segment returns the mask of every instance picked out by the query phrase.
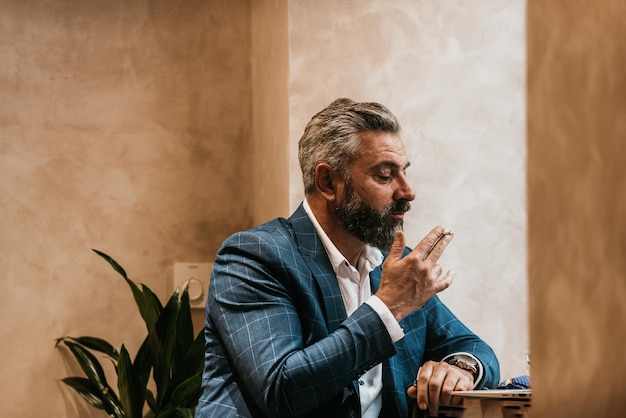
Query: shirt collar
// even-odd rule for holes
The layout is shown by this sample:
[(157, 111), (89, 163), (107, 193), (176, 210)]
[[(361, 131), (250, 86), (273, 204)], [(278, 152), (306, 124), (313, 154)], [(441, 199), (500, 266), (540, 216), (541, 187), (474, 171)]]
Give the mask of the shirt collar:
[[(342, 265), (350, 267), (348, 260), (341, 253), (330, 239), (317, 220), (310, 207), (307, 200), (304, 198), (303, 205), (304, 209), (311, 221), (326, 251), (336, 275), (338, 275), (339, 270)], [(366, 244), (360, 256), (357, 267), (360, 272), (363, 269), (369, 273), (375, 268), (383, 262), (383, 254), (379, 249), (368, 244)]]

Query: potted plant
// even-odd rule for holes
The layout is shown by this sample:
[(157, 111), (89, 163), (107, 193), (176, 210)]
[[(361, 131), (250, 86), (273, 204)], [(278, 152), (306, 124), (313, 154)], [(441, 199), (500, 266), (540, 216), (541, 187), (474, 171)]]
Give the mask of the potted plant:
[[(92, 250), (108, 262), (125, 280), (130, 287), (140, 314), (146, 324), (147, 335), (133, 360), (123, 343), (118, 351), (108, 342), (100, 338), (88, 336), (74, 337), (65, 336), (57, 339), (55, 346), (63, 345), (68, 348), (86, 375), (67, 377), (61, 380), (71, 387), (92, 406), (105, 411), (111, 418), (142, 418), (146, 403), (149, 408), (146, 417), (162, 418), (179, 417), (188, 418), (193, 416), (201, 391), (201, 377), (203, 365), (204, 342), (202, 332), (194, 336), (188, 293), (186, 287), (182, 293), (177, 288), (164, 307), (149, 287), (141, 284), (141, 288), (131, 281), (122, 267), (111, 257), (97, 250)], [(116, 389), (110, 386), (105, 375), (102, 365), (93, 353), (101, 353), (114, 364), (117, 377)], [(150, 377), (153, 381), (154, 393), (149, 387)]]

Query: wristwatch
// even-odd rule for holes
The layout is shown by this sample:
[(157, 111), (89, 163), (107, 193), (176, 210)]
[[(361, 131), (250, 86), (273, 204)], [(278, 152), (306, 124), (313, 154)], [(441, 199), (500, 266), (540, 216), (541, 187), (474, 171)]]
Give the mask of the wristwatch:
[(453, 365), (462, 369), (470, 371), (476, 378), (478, 371), (478, 362), (473, 358), (469, 356), (458, 354), (460, 355), (455, 355), (446, 361), (451, 365)]

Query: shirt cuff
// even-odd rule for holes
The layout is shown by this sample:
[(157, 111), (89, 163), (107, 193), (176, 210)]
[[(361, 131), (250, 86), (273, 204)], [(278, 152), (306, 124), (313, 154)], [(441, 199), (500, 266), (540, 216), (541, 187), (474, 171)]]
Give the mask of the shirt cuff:
[(484, 369), (482, 364), (478, 358), (472, 354), (467, 352), (459, 352), (448, 355), (442, 359), (442, 362), (448, 362), (449, 359), (455, 356), (467, 356), (471, 358), (477, 362), (477, 367), (478, 371), (475, 377), (474, 386), (474, 390), (481, 380), (484, 374)]
[(389, 309), (378, 297), (374, 295), (365, 301), (379, 316), (384, 324), (391, 338), (394, 343), (400, 340), (404, 337), (404, 332), (395, 318)]

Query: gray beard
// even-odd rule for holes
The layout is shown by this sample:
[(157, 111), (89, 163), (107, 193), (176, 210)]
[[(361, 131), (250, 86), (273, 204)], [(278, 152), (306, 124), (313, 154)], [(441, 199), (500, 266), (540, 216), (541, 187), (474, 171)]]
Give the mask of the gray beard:
[(409, 201), (400, 201), (387, 207), (380, 212), (366, 203), (359, 194), (354, 191), (351, 184), (347, 182), (345, 191), (348, 198), (336, 209), (337, 217), (342, 226), (362, 242), (366, 243), (378, 248), (383, 251), (389, 251), (394, 240), (396, 230), (403, 230), (403, 222), (392, 219), (391, 214), (396, 211), (408, 211), (410, 207)]

